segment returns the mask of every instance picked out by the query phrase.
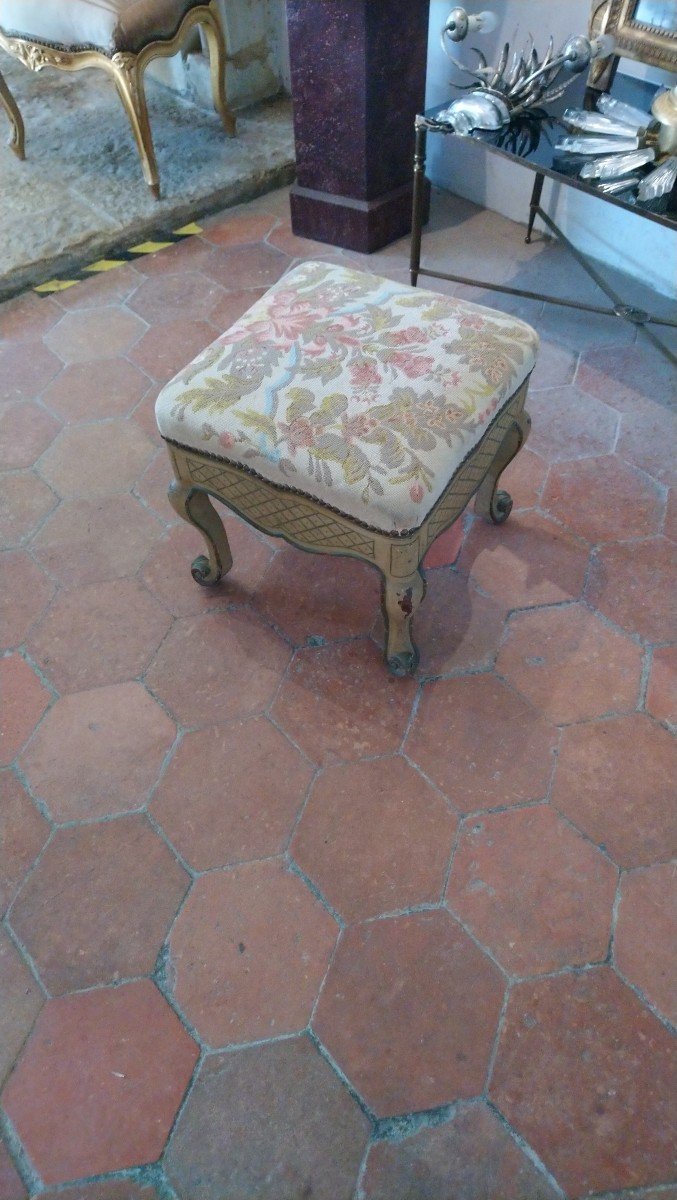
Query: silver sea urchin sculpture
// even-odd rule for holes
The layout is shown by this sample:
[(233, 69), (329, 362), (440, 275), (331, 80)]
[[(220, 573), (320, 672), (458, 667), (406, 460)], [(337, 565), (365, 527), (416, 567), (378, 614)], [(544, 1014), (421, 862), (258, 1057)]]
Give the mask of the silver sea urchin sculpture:
[(570, 36), (556, 55), (552, 37), (541, 61), (531, 38), (524, 51), (511, 53), (510, 43), (506, 42), (498, 62), (491, 66), (480, 49), (472, 47), (479, 64), (473, 69), (460, 62), (449, 50), (449, 43), (461, 42), (470, 31), (485, 32), (495, 27), (496, 21), (493, 13), (485, 12), (470, 16), (460, 6), (451, 11), (441, 33), (442, 48), (455, 66), (475, 81), (467, 86), (467, 94), (453, 101), (437, 118), (451, 125), (458, 135), (467, 135), (474, 129), (499, 129), (527, 110), (558, 99), (576, 76), (586, 69), (592, 60), (608, 56), (614, 49), (613, 39), (604, 34), (591, 40), (581, 34)]

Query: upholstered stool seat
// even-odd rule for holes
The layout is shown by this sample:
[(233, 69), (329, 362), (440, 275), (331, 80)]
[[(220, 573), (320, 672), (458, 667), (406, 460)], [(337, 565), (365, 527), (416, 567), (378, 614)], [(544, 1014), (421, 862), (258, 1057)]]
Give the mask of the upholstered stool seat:
[(205, 583), (216, 583), (231, 562), (222, 526), (206, 495), (210, 492), (258, 527), (312, 551), (355, 555), (377, 565), (384, 576), (384, 609), (388, 626), (387, 661), (396, 674), (411, 670), (417, 661), (408, 627), (425, 588), (419, 566), (431, 541), (456, 519), (474, 493), (479, 492), (476, 506), (495, 522), (504, 521), (510, 510), (510, 498), (496, 489), (497, 477), (525, 441), (529, 425), (523, 403), (539, 340), (530, 326), (505, 314), (357, 271), (311, 261), (293, 270), (251, 307), (240, 320), (163, 389), (156, 404), (158, 426), (169, 447), (176, 478), (169, 495), (178, 513), (203, 529), (211, 555), (194, 565), (194, 577)]
[[(159, 198), (159, 179), (148, 118), (143, 82), (144, 67), (155, 57), (174, 55), (194, 24), (202, 27), (208, 44), (214, 104), (228, 135), (235, 135), (235, 120), (226, 103), (224, 78), (226, 62), (225, 44), (216, 0), (2, 0), (0, 7), (0, 47), (34, 70), (49, 66), (71, 71), (98, 66), (112, 76), (130, 121), (147, 183), (155, 195)], [(11, 122), (12, 134), (10, 144), (20, 158), (24, 157), (24, 124), (14, 98), (0, 75), (0, 100)]]

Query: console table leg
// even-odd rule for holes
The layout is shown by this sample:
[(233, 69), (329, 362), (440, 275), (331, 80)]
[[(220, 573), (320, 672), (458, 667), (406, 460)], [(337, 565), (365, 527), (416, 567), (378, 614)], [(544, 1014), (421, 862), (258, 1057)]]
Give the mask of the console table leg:
[(530, 203), (530, 208), (527, 232), (525, 239), (526, 244), (530, 244), (535, 218), (537, 214), (540, 203), (544, 179), (544, 175), (540, 172), (536, 172)]
[(413, 185), (412, 228), (410, 259), (410, 284), (415, 287), (417, 283), (420, 264), (423, 216), (425, 204), (425, 170), (427, 131), (425, 126), (417, 122), (415, 132), (414, 176)]

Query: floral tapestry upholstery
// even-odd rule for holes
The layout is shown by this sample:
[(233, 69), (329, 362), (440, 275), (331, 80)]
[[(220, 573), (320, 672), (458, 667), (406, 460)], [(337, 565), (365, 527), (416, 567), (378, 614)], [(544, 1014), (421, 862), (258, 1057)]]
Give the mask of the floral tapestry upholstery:
[(271, 482), (303, 492), (380, 531), (399, 534), (419, 527), (469, 452), (533, 368), (539, 340), (533, 329), (518, 319), (466, 302), (338, 266), (310, 261), (289, 272), (220, 337), (162, 390), (155, 408), (160, 433), (170, 441), (243, 466)]

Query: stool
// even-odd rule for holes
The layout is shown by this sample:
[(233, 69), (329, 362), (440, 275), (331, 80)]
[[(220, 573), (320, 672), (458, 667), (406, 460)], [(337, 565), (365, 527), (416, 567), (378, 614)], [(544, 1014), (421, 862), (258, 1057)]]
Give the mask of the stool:
[(412, 620), (426, 589), (421, 564), (429, 545), (458, 517), (474, 494), (476, 511), (498, 524), (508, 518), (513, 502), (497, 485), (500, 474), (527, 440), (530, 422), (523, 405), (539, 342), (530, 326), (502, 313), (369, 274), (319, 262), (308, 262), (290, 271), (218, 339), (162, 390), (155, 407), (159, 429), (166, 442), (175, 476), (168, 495), (176, 513), (202, 531), (209, 552), (194, 561), (191, 574), (200, 584), (215, 585), (233, 565), (226, 534), (209, 496), (214, 496), (256, 528), (311, 552), (357, 557), (377, 566), (382, 576), (382, 605), (386, 628), (385, 660), (391, 672), (402, 676), (414, 670), (419, 658), (411, 636)]
[[(147, 184), (156, 198), (160, 197), (159, 177), (146, 105), (143, 76), (145, 67), (154, 58), (176, 55), (191, 28), (201, 25), (208, 46), (214, 105), (229, 136), (235, 135), (235, 120), (226, 103), (225, 88), (226, 47), (216, 0), (42, 0), (2, 0), (0, 7), (0, 47), (35, 72), (49, 66), (70, 72), (92, 67), (102, 68), (111, 76), (129, 119)], [(24, 124), (14, 97), (0, 74), (0, 104), (5, 110), (11, 125), (10, 146), (21, 160), (24, 156)]]

